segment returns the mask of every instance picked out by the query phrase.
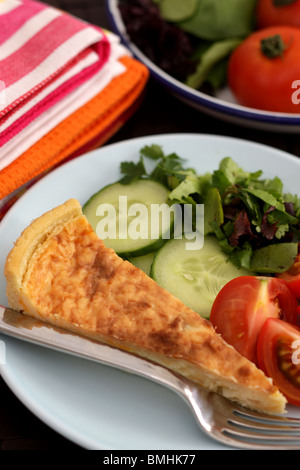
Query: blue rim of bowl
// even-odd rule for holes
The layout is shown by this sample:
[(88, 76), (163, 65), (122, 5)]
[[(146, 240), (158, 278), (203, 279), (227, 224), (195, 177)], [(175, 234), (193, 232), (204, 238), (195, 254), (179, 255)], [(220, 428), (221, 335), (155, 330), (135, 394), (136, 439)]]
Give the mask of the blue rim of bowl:
[(122, 42), (131, 52), (135, 58), (145, 64), (149, 70), (152, 77), (171, 91), (179, 96), (186, 101), (223, 114), (252, 121), (266, 123), (289, 126), (300, 126), (300, 118), (292, 114), (264, 112), (229, 103), (227, 104), (223, 101), (205, 94), (199, 91), (191, 89), (161, 70), (152, 62), (131, 42), (126, 33), (126, 29), (121, 17), (118, 7), (118, 0), (106, 0), (106, 7), (107, 13), (113, 32), (121, 38)]

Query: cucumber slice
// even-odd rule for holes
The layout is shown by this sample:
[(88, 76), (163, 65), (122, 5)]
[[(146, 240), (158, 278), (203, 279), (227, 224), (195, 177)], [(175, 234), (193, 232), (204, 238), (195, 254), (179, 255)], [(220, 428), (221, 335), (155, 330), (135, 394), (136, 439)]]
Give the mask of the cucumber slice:
[(145, 255), (131, 258), (128, 258), (128, 261), (143, 271), (149, 276), (150, 276), (151, 268), (153, 261), (156, 252), (152, 252)]
[[(165, 241), (171, 238), (174, 220), (174, 215), (167, 204), (169, 191), (163, 184), (151, 180), (138, 179), (127, 185), (118, 182), (107, 186), (92, 196), (83, 207), (83, 212), (97, 234), (104, 242), (106, 246), (112, 248), (116, 253), (124, 258), (140, 256), (159, 249)], [(151, 209), (165, 208), (164, 216), (155, 216)]]
[(212, 305), (217, 294), (226, 283), (232, 279), (244, 275), (251, 275), (248, 271), (236, 267), (230, 262), (222, 251), (216, 239), (212, 236), (205, 236), (204, 243), (202, 249), (192, 251), (185, 248), (186, 241), (184, 238), (180, 239), (173, 239), (167, 242), (157, 253), (154, 259), (151, 269), (151, 276), (157, 283), (179, 299), (186, 305), (201, 315), (202, 317), (209, 318)]
[(195, 12), (198, 6), (198, 0), (161, 0), (159, 3), (160, 11), (162, 16), (166, 21), (177, 22), (186, 20), (190, 18)]

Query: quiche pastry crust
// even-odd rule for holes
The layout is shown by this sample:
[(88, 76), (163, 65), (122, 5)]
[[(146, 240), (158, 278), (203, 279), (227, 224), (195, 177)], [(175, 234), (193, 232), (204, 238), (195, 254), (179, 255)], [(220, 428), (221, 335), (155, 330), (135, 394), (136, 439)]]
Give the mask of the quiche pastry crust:
[(159, 286), (142, 271), (118, 256), (99, 239), (83, 214), (78, 200), (72, 199), (35, 219), (23, 232), (7, 257), (5, 268), (8, 301), (11, 307), (35, 318), (128, 351), (160, 364), (204, 387), (252, 409), (270, 413), (281, 413), (285, 411), (286, 400), (269, 378), (252, 363), (241, 355), (217, 334), (211, 324)]

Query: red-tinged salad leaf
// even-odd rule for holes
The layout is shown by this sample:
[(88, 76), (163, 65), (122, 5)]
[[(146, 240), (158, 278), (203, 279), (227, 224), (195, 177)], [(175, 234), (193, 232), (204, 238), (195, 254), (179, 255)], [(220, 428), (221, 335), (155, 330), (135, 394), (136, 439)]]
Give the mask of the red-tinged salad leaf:
[(165, 184), (170, 190), (169, 203), (184, 204), (204, 204), (204, 235), (214, 234), (223, 250), (235, 265), (257, 273), (272, 274), (284, 272), (290, 267), (297, 255), (300, 238), (300, 201), (298, 196), (284, 193), (283, 184), (279, 177), (270, 178), (264, 178), (261, 170), (254, 172), (248, 172), (243, 169), (229, 156), (222, 159), (217, 169), (211, 173), (198, 174), (194, 168), (185, 168), (185, 161), (175, 153), (165, 155), (161, 147), (155, 144), (143, 147), (140, 152), (140, 159), (136, 162), (125, 162), (121, 164), (122, 182), (127, 185), (136, 178), (149, 178)]
[(162, 16), (158, 5), (151, 0), (122, 0), (119, 5), (122, 16), (127, 32), (133, 43), (154, 63), (164, 71), (180, 81), (185, 81), (186, 77), (195, 71), (196, 61), (192, 59), (192, 54), (194, 49), (193, 42), (190, 36), (174, 24), (166, 22)]
[(254, 236), (249, 219), (248, 215), (246, 211), (247, 210), (240, 210), (237, 214), (234, 220), (233, 227), (233, 231), (230, 236), (229, 238), (229, 242), (232, 247), (237, 246), (239, 246), (241, 240), (243, 236), (252, 240)]
[(275, 207), (270, 207), (263, 215), (261, 225), (261, 231), (268, 240), (273, 240), (276, 235), (278, 228), (279, 223), (276, 219), (273, 224), (269, 222), (268, 217), (270, 213), (274, 210), (275, 210)]

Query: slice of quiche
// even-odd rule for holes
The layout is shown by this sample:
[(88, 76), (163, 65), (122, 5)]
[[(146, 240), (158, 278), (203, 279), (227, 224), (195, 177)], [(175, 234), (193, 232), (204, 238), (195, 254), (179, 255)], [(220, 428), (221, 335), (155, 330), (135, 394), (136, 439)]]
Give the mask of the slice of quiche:
[(159, 286), (142, 271), (118, 256), (99, 239), (83, 214), (79, 202), (72, 199), (37, 218), (22, 233), (7, 257), (5, 272), (9, 305), (15, 309), (52, 324), (92, 338), (138, 355), (164, 366), (208, 389), (219, 393), (249, 408), (270, 413), (281, 413), (285, 411), (286, 400), (277, 388), (255, 365), (243, 357), (217, 334), (211, 324)]

